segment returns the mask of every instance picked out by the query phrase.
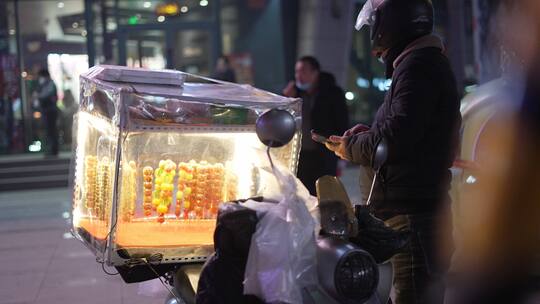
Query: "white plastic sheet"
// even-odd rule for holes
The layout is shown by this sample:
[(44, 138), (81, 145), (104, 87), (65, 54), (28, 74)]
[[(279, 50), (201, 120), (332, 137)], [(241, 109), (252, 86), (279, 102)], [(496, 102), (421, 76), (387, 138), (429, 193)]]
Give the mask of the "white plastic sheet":
[(316, 244), (315, 237), (316, 220), (312, 216), (309, 211), (316, 203), (307, 190), (289, 171), (276, 169), (274, 171), (281, 189), (281, 200), (272, 206), (267, 205), (247, 204), (252, 208), (264, 214), (260, 220), (252, 240), (246, 268), (244, 286), (244, 293), (258, 296), (267, 303), (302, 303), (302, 289), (317, 284)]

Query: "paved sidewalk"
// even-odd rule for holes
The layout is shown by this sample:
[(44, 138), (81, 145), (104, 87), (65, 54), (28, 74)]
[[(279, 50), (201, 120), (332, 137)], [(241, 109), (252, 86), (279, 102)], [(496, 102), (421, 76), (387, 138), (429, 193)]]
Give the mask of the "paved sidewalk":
[[(0, 164), (3, 163), (15, 162), (22, 161), (27, 161), (40, 160), (46, 158), (44, 153), (26, 153), (24, 154), (0, 155)], [(72, 154), (72, 152), (68, 151), (61, 151), (57, 156), (57, 158), (63, 159), (67, 159), (71, 158)], [(54, 159), (56, 158), (51, 158)]]
[(109, 276), (104, 273), (89, 250), (69, 234), (69, 222), (70, 192), (66, 189), (55, 189), (53, 190), (33, 190), (21, 192), (8, 192), (0, 193), (0, 270), (0, 304), (40, 303), (45, 304), (76, 303), (81, 304), (91, 303), (162, 304), (166, 296), (166, 290), (152, 297), (138, 295), (139, 284), (124, 284), (119, 276)]
[[(115, 303), (136, 304), (163, 304), (168, 292), (160, 287), (152, 297), (139, 294), (140, 284), (125, 284), (119, 276), (109, 276), (104, 273), (92, 254), (78, 241), (74, 239), (69, 232), (70, 190), (64, 189), (34, 190), (15, 192), (0, 192), (0, 266), (0, 304), (21, 304), (25, 303), (48, 304), (74, 303), (81, 304), (111, 304)], [(358, 201), (358, 192), (356, 180), (357, 170), (351, 167), (345, 171), (342, 178), (353, 201)]]

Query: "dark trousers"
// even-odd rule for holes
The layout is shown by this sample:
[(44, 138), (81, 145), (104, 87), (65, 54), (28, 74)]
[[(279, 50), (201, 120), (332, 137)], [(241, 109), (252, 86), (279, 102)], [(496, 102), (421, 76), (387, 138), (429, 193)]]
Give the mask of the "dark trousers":
[(45, 152), (49, 155), (57, 155), (59, 150), (58, 131), (57, 124), (58, 114), (58, 110), (54, 109), (44, 110), (42, 114), (44, 124), (46, 131), (46, 148)]
[(316, 189), (315, 184), (317, 179), (325, 175), (335, 176), (337, 172), (337, 158), (325, 151), (317, 150), (303, 151), (300, 152), (298, 168), (298, 177), (309, 191), (311, 195), (316, 195)]
[(437, 251), (437, 241), (439, 237), (444, 237), (438, 231), (439, 225), (438, 217), (430, 214), (428, 215), (401, 215), (395, 216), (385, 221), (385, 224), (395, 230), (408, 229), (411, 231), (411, 238), (409, 246), (405, 251), (394, 256), (391, 260), (394, 272), (394, 280), (393, 284), (395, 295), (394, 304), (425, 303), (433, 304), (443, 303), (444, 295), (444, 286), (442, 280), (445, 266), (438, 262)]

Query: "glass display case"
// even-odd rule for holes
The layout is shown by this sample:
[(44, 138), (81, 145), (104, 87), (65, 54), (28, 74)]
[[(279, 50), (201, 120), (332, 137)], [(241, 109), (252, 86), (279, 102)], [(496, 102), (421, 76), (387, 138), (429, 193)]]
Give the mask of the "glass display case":
[(294, 172), (297, 166), (301, 133), (301, 100), (283, 97), (248, 86), (203, 79), (177, 71), (154, 71), (113, 66), (96, 66), (80, 77), (81, 104), (75, 119), (75, 135), (73, 170), (73, 228), (75, 235), (91, 249), (100, 261), (116, 266), (124, 265), (134, 258), (159, 255), (161, 263), (191, 262), (204, 260), (213, 250), (213, 234), (219, 203), (263, 195), (266, 186), (273, 177), (265, 168), (269, 165), (265, 147), (259, 140), (255, 131), (255, 122), (260, 115), (269, 110), (277, 108), (286, 110), (294, 116), (297, 123), (296, 133), (289, 145), (271, 150), (272, 160)]

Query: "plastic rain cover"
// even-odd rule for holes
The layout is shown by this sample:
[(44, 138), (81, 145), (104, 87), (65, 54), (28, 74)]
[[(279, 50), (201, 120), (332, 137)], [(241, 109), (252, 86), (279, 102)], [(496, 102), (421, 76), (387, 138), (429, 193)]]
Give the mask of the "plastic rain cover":
[(317, 285), (316, 243), (315, 238), (316, 221), (310, 213), (309, 208), (316, 204), (305, 187), (290, 173), (284, 169), (276, 169), (274, 171), (280, 187), (282, 196), (279, 202), (269, 207), (269, 204), (262, 204), (258, 209), (256, 204), (254, 209), (265, 212), (257, 225), (256, 231), (252, 238), (245, 274), (244, 289), (244, 294), (256, 295), (267, 303), (281, 303), (298, 304), (302, 303), (302, 288)]

